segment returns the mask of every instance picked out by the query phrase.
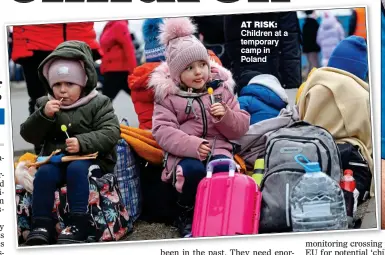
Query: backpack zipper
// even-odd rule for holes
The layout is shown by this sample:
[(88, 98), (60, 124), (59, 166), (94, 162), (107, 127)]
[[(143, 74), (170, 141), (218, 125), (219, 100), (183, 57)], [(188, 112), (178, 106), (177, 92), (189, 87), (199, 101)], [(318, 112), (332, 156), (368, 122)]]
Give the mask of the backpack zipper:
[(364, 163), (360, 163), (352, 162), (351, 161), (347, 163), (349, 163), (349, 165), (363, 167), (368, 167), (368, 165)]
[[(302, 139), (306, 141), (302, 143), (309, 143), (314, 144), (317, 150), (317, 155), (320, 162), (319, 163), (322, 170), (322, 159), (320, 151), (316, 143), (311, 141), (307, 141), (307, 139)], [(270, 149), (274, 146), (275, 142), (279, 141), (279, 140), (274, 138), (274, 139), (271, 140), (275, 140), (271, 146), (270, 147), (269, 153), (270, 153), (272, 149)], [(269, 166), (269, 158), (270, 160), (269, 156), (266, 163), (267, 166)], [(289, 139), (285, 139), (283, 140), (287, 140)]]
[[(320, 166), (322, 170), (322, 159), (320, 151), (318, 147), (315, 142), (310, 141), (306, 141), (306, 140), (305, 138), (305, 142), (302, 143), (309, 143), (314, 144), (317, 150), (317, 155), (320, 162)], [(278, 141), (280, 140), (275, 140), (270, 148), (271, 148), (272, 148), (277, 141)], [(269, 160), (269, 159), (268, 157), (267, 164), (268, 166)], [(269, 153), (270, 152), (271, 152), (272, 149), (270, 149)], [(289, 140), (287, 139), (281, 139), (284, 140)]]
[(290, 227), (291, 226), (290, 219), (290, 194), (289, 196), (290, 190), (290, 185), (287, 181), (286, 186), (285, 203), (286, 221), (287, 227)]
[[(329, 177), (331, 174), (331, 155), (329, 150), (326, 146), (324, 142), (319, 138), (301, 137), (297, 136), (281, 135), (275, 137), (269, 141), (266, 147), (269, 148), (270, 143), (274, 140), (278, 138), (292, 138), (302, 140), (316, 140), (320, 142), (321, 144), (325, 149), (328, 156), (327, 172), (329, 172)], [(269, 152), (269, 153), (266, 153), (266, 155), (269, 154), (270, 153), (271, 149), (272, 146), (271, 145)], [(268, 163), (269, 159), (268, 157), (266, 164), (268, 167)], [(320, 162), (321, 167), (322, 169), (322, 166)], [(320, 159), (322, 160), (321, 157)], [(338, 149), (337, 150), (338, 152)]]
[(276, 173), (287, 171), (288, 172), (307, 173), (306, 172), (306, 171), (302, 169), (288, 168), (284, 168), (282, 169), (276, 170), (272, 172), (270, 172), (264, 176), (261, 182), (260, 190), (262, 191), (265, 182), (268, 177)]
[[(337, 153), (338, 157), (339, 165), (342, 166), (342, 161), (339, 149), (338, 148), (337, 144), (334, 139), (334, 138), (331, 134), (327, 129), (323, 127), (318, 125), (314, 125), (308, 122), (302, 121), (299, 122), (305, 123), (301, 126), (313, 126), (321, 129), (324, 130), (327, 135), (330, 136), (331, 140), (333, 141), (334, 147)], [(273, 133), (277, 132), (279, 129), (273, 132)], [(297, 124), (296, 126), (298, 126)]]

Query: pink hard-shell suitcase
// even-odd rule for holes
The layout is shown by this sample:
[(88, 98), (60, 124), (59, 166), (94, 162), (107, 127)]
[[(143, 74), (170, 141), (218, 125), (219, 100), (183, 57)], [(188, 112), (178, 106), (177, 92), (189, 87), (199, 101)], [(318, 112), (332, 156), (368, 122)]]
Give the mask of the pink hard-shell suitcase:
[[(192, 237), (205, 237), (238, 235), (257, 234), (259, 226), (261, 199), (262, 195), (255, 181), (251, 177), (236, 172), (236, 165), (234, 161), (230, 159), (218, 159), (210, 162), (207, 167), (207, 176), (199, 183), (196, 198), (193, 221), (192, 232)], [(229, 172), (217, 173), (213, 174), (213, 168), (219, 165), (229, 165)]]

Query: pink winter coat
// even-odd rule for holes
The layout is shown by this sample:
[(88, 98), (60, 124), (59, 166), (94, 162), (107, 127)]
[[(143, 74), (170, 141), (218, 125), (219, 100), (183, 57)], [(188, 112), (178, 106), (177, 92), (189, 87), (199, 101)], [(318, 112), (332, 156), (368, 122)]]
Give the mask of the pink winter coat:
[[(240, 109), (239, 103), (233, 94), (233, 90), (235, 83), (230, 72), (223, 67), (212, 61), (210, 62), (212, 79), (222, 80), (224, 82), (218, 88), (214, 90), (214, 96), (222, 97), (222, 102), (226, 104), (227, 112), (219, 121), (209, 113), (211, 103), (210, 98), (207, 92), (201, 93), (190, 93), (180, 90), (170, 77), (167, 63), (163, 63), (155, 69), (151, 76), (149, 83), (149, 87), (153, 88), (155, 93), (155, 105), (153, 117), (153, 127), (152, 132), (155, 139), (165, 152), (169, 153), (166, 166), (162, 176), (162, 180), (166, 181), (170, 180), (173, 171), (181, 159), (187, 157), (203, 160), (199, 157), (198, 149), (201, 144), (206, 141), (210, 143), (213, 156), (221, 154), (232, 158), (232, 145), (228, 140), (238, 139), (244, 135), (248, 130), (250, 121), (250, 115), (245, 111)], [(192, 102), (192, 108), (189, 114), (186, 113), (186, 107), (188, 104), (188, 98), (195, 98)]]

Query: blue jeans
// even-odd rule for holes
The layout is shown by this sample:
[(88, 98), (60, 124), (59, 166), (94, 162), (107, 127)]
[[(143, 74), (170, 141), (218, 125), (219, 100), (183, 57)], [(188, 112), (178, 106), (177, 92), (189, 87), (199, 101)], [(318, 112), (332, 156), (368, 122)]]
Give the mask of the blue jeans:
[[(205, 161), (203, 162), (197, 159), (193, 158), (185, 158), (180, 161), (178, 165), (182, 167), (183, 171), (183, 175), (185, 179), (182, 190), (182, 192), (180, 195), (179, 203), (185, 206), (194, 206), (195, 202), (195, 197), (197, 192), (197, 188), (199, 183), (206, 175), (206, 168)], [(213, 173), (223, 172), (227, 172), (229, 170), (228, 166), (218, 166), (213, 169)], [(228, 158), (227, 156), (221, 155), (214, 155), (210, 161), (223, 158)]]
[[(35, 176), (32, 203), (32, 213), (33, 217), (50, 218), (52, 217), (52, 212), (55, 198), (54, 195), (55, 191), (64, 184), (67, 183), (67, 196), (69, 207), (71, 213), (86, 213), (88, 204), (89, 194), (88, 168), (93, 164), (93, 160), (79, 160), (77, 161), (73, 161), (69, 163), (53, 164), (46, 164), (41, 166), (38, 170)], [(92, 176), (101, 177), (102, 174), (100, 169), (96, 169), (92, 171)]]

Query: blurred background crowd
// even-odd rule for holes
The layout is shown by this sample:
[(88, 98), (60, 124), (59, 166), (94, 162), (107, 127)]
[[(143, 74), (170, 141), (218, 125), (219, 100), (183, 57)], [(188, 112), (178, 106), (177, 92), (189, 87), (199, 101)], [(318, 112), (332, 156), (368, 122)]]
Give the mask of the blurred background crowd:
[[(350, 35), (357, 35), (366, 38), (365, 13), (364, 7), (354, 9), (342, 9), (273, 13), (263, 13), (234, 15), (200, 16), (192, 17), (198, 28), (196, 36), (200, 38), (213, 55), (219, 59), (223, 66), (232, 71), (238, 87), (237, 92), (253, 77), (259, 73), (268, 73), (277, 77), (285, 89), (297, 89), (306, 78), (312, 68), (325, 66), (331, 53), (340, 41)], [(14, 134), (18, 134), (18, 117), (23, 118), (34, 111), (36, 99), (45, 94), (43, 86), (39, 86), (40, 82), (36, 71), (38, 66), (45, 57), (64, 40), (81, 40), (89, 44), (93, 52), (94, 61), (98, 74), (98, 90), (113, 100), (115, 109), (119, 118), (128, 118), (132, 126), (139, 126), (133, 105), (136, 99), (131, 94), (131, 89), (138, 81), (133, 74), (136, 67), (144, 67), (135, 70), (145, 72), (154, 68), (153, 64), (164, 60), (163, 50), (157, 40), (158, 33), (151, 30), (151, 24), (144, 29), (144, 25), (148, 20), (142, 20), (128, 20), (32, 25), (8, 27), (9, 76), (11, 81), (11, 99), (12, 109), (17, 108), (18, 115), (12, 115)], [(289, 36), (280, 38), (280, 49), (271, 48), (267, 63), (240, 63), (240, 23), (245, 20), (277, 20), (280, 25), (280, 30), (289, 31)], [(14, 150), (26, 149), (31, 146), (19, 140), (14, 136)], [(129, 100), (117, 98), (121, 91), (128, 96)], [(148, 76), (141, 73), (138, 76)], [(156, 19), (149, 19), (156, 23)], [(28, 101), (28, 114), (26, 112)], [(132, 77), (135, 81), (127, 77)]]
[[(340, 24), (343, 31), (343, 37), (344, 37), (354, 34), (357, 24), (357, 12), (353, 9), (340, 9), (336, 10), (324, 11), (319, 10), (315, 11), (309, 11), (309, 15), (304, 11), (298, 11), (297, 15), (302, 33), (302, 37), (306, 40), (307, 36), (312, 37), (311, 33), (317, 34), (319, 27), (323, 20), (326, 26), (332, 22), (329, 17), (325, 17), (325, 13), (331, 13), (335, 15), (336, 21)], [(130, 33), (135, 50), (135, 57), (137, 66), (145, 62), (144, 47), (144, 38), (142, 30), (142, 27), (144, 20), (130, 20), (127, 25)], [(20, 64), (16, 64), (11, 58), (12, 54), (12, 38), (13, 26), (8, 26), (8, 39), (9, 65), (10, 81), (23, 81), (24, 77), (22, 68)], [(303, 51), (301, 65), (302, 69), (306, 74), (306, 70), (314, 66), (314, 62), (311, 64), (306, 56), (306, 46), (302, 45)], [(108, 22), (102, 21), (99, 22), (94, 22), (93, 26), (95, 31), (97, 40), (100, 42), (100, 38), (104, 28)], [(317, 54), (310, 57), (313, 61), (317, 56), (317, 61), (322, 65), (322, 54), (316, 46), (315, 51)], [(308, 17), (314, 18), (315, 22), (309, 22), (314, 24), (308, 25), (313, 29), (303, 30), (305, 22)], [(99, 70), (100, 70), (101, 59), (94, 61)], [(102, 84), (103, 80), (103, 76), (99, 74), (99, 80)]]

